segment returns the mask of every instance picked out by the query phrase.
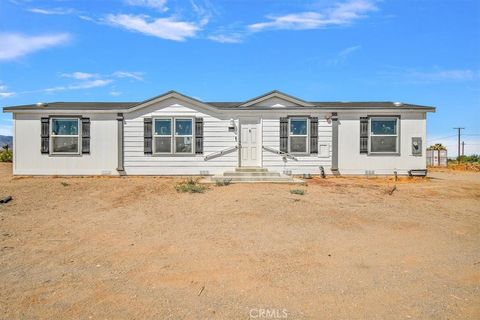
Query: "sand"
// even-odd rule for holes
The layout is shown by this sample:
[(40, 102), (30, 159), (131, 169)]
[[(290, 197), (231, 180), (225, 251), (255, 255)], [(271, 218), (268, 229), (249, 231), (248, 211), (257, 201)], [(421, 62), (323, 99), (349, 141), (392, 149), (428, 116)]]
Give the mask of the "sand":
[[(386, 178), (314, 178), (305, 186), (254, 184), (245, 185), (211, 186), (204, 194), (180, 194), (173, 188), (182, 178), (144, 177), (93, 177), (75, 178), (35, 177), (13, 178), (10, 164), (0, 164), (0, 197), (11, 195), (14, 201), (0, 206), (0, 319), (309, 319), (480, 319), (480, 173), (443, 171), (432, 172), (430, 179), (402, 179), (396, 182)], [(305, 196), (290, 194), (292, 188), (306, 189)], [(397, 190), (389, 194), (395, 184)]]

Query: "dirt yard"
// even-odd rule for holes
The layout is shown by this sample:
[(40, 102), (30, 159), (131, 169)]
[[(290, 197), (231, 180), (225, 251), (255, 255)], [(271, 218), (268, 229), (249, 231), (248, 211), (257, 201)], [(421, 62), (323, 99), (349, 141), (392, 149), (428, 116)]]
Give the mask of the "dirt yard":
[[(305, 187), (286, 185), (249, 185), (211, 186), (204, 194), (179, 194), (173, 187), (181, 178), (132, 177), (120, 178), (97, 177), (79, 178), (12, 178), (10, 165), (0, 164), (0, 196), (13, 195), (13, 201), (0, 206), (0, 319), (339, 319), (480, 319), (480, 174), (468, 172), (433, 172), (430, 179), (403, 180), (396, 183), (396, 190), (389, 196), (394, 181), (382, 178), (343, 178), (311, 179)], [(292, 188), (306, 189), (305, 196), (290, 194)]]

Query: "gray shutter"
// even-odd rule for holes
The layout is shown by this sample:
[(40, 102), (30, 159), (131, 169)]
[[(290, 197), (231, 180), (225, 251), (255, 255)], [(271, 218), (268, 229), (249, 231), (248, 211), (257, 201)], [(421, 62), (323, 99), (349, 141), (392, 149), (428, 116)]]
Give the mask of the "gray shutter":
[(82, 127), (82, 154), (90, 154), (90, 119), (88, 118), (83, 118), (81, 119)]
[(281, 117), (280, 120), (280, 151), (283, 152), (288, 152), (288, 118), (286, 117)]
[(203, 154), (203, 118), (195, 118), (195, 153), (198, 154)]
[(152, 119), (150, 118), (144, 118), (144, 154), (152, 154)]
[(48, 154), (49, 152), (49, 130), (50, 132), (49, 125), (49, 118), (41, 118), (41, 153), (44, 154)]
[(369, 124), (368, 117), (361, 117), (360, 120), (360, 153), (368, 153), (368, 140)]
[(310, 153), (313, 154), (317, 154), (318, 152), (318, 117), (311, 117), (310, 120)]

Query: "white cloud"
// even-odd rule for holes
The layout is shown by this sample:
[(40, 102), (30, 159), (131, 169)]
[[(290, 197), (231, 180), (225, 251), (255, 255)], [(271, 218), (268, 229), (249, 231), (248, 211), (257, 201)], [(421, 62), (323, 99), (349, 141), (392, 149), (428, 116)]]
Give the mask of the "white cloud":
[(72, 9), (55, 8), (51, 9), (33, 8), (28, 9), (26, 10), (33, 13), (48, 15), (67, 15), (72, 13), (75, 11)]
[(167, 0), (126, 0), (125, 3), (129, 5), (135, 6), (139, 6), (151, 8), (164, 12), (168, 10), (168, 7), (166, 6), (167, 2)]
[(328, 61), (328, 64), (334, 66), (336, 66), (345, 63), (348, 57), (361, 48), (360, 44), (355, 46), (352, 46), (344, 49), (339, 52), (335, 58)]
[(430, 72), (410, 71), (408, 75), (419, 80), (430, 81), (438, 81), (447, 80), (464, 81), (473, 80), (479, 77), (479, 74), (471, 70), (454, 69), (452, 70), (438, 70)]
[(144, 80), (142, 72), (131, 72), (121, 71), (117, 71), (113, 73), (113, 76), (119, 78), (131, 78), (139, 81), (143, 81)]
[(43, 92), (50, 93), (54, 92), (71, 90), (88, 89), (94, 88), (103, 87), (111, 83), (114, 80), (108, 79), (97, 79), (95, 80), (91, 80), (79, 83), (80, 84), (76, 84), (65, 86), (60, 86), (48, 88), (44, 89), (36, 90), (36, 92)]
[(231, 34), (220, 34), (207, 36), (209, 37), (207, 38), (213, 41), (221, 43), (240, 43), (243, 41), (244, 37), (245, 36), (239, 33), (235, 33)]
[[(61, 74), (61, 77), (68, 78), (76, 80), (76, 83), (33, 90), (14, 92), (9, 91), (7, 86), (0, 82), (0, 98), (7, 98), (16, 95), (47, 93), (51, 93), (74, 90), (83, 90), (104, 87), (115, 82), (121, 81), (120, 79), (130, 78), (139, 81), (143, 81), (144, 72), (117, 71), (107, 75), (103, 75), (98, 73), (79, 72), (65, 73)], [(113, 86), (109, 94), (114, 96), (122, 94)]]
[(96, 78), (99, 76), (98, 74), (82, 72), (74, 72), (72, 73), (66, 73), (62, 74), (62, 77), (66, 77), (75, 79), (79, 80), (83, 80), (92, 78)]
[(13, 33), (0, 33), (0, 60), (9, 60), (17, 58), (39, 50), (45, 49), (47, 48), (64, 44), (70, 41), (71, 37), (68, 33), (53, 34), (38, 36), (32, 36)]
[(248, 29), (253, 32), (258, 32), (266, 30), (278, 29), (289, 30), (300, 30), (324, 28), (324, 27), (348, 25), (359, 19), (364, 17), (367, 13), (378, 10), (373, 0), (351, 0), (349, 1), (337, 4), (333, 7), (325, 9), (319, 12), (313, 11), (294, 13), (278, 16), (270, 15), (266, 17), (270, 20), (269, 21), (252, 24), (248, 26)]
[(92, 18), (88, 16), (84, 15), (80, 15), (77, 17), (83, 20), (92, 22), (96, 22), (95, 19)]
[(153, 19), (147, 16), (141, 15), (117, 14), (108, 14), (105, 21), (111, 25), (153, 36), (165, 39), (177, 41), (183, 41), (187, 38), (194, 37), (201, 28), (195, 23), (175, 20), (173, 17)]
[(7, 98), (15, 95), (17, 93), (9, 91), (7, 86), (2, 84), (0, 84), (0, 98)]

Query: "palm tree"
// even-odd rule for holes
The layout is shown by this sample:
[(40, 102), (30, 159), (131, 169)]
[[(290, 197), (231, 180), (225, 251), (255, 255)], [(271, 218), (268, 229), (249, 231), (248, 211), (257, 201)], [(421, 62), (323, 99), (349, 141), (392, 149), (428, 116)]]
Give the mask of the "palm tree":
[(446, 147), (444, 146), (440, 143), (435, 143), (437, 144), (428, 147), (427, 150), (446, 150)]

